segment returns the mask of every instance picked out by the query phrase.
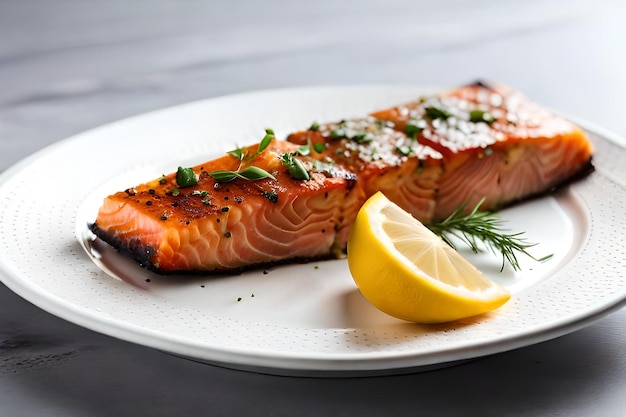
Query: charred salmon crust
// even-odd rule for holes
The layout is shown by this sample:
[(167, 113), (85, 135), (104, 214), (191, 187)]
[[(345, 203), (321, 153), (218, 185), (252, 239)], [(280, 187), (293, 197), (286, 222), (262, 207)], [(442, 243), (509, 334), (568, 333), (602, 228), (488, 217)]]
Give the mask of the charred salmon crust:
[(106, 197), (90, 229), (96, 236), (151, 270), (164, 274), (231, 272), (288, 262), (326, 259), (344, 253), (349, 232), (360, 208), (369, 197), (379, 191), (424, 223), (444, 218), (464, 203), (469, 210), (484, 198), (483, 210), (495, 210), (554, 190), (591, 172), (593, 148), (583, 131), (572, 123), (547, 111), (506, 85), (481, 81), (353, 119), (313, 125), (308, 129), (289, 134), (286, 141), (265, 140), (191, 168), (194, 182), (179, 185), (176, 172)]
[(140, 265), (149, 268), (152, 266), (151, 259), (155, 252), (155, 248), (144, 245), (140, 238), (121, 239), (117, 234), (100, 229), (97, 223), (88, 224), (88, 228), (96, 235), (105, 242), (114, 247), (121, 253), (133, 259)]

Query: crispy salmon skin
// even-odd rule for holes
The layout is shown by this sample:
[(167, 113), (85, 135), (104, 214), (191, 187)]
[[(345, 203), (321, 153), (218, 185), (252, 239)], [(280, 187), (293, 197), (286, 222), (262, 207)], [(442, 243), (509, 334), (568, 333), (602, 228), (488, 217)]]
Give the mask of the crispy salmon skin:
[(424, 223), (444, 218), (464, 204), (470, 209), (483, 199), (482, 209), (494, 210), (545, 192), (590, 172), (593, 147), (582, 130), (572, 123), (535, 104), (510, 87), (499, 84), (475, 83), (356, 118), (312, 125), (307, 129), (290, 134), (285, 140), (278, 140), (269, 133), (257, 144), (235, 150), (205, 163), (175, 172), (106, 197), (93, 224), (89, 225), (94, 234), (145, 267), (164, 274), (196, 272), (223, 272), (288, 261), (327, 258), (345, 251), (348, 234), (359, 209), (370, 196), (379, 191)]

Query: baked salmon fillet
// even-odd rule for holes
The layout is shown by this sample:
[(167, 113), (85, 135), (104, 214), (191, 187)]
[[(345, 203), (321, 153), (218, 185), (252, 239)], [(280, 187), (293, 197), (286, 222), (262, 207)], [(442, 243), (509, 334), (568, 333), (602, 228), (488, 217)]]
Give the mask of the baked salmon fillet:
[[(306, 156), (298, 157), (310, 176), (308, 180), (294, 179), (281, 159), (298, 153), (298, 146), (274, 139), (266, 148), (248, 161), (230, 154), (191, 168), (185, 168), (195, 179), (196, 184), (181, 186), (178, 171), (130, 189), (108, 196), (99, 210), (96, 221), (89, 227), (97, 236), (122, 252), (137, 260), (141, 265), (160, 273), (175, 273), (201, 271), (230, 271), (257, 265), (300, 259), (324, 258), (336, 252), (337, 226), (347, 191), (356, 180), (353, 174), (339, 168), (324, 166), (316, 170)], [(240, 150), (241, 155), (255, 155), (259, 144)], [(228, 175), (237, 171), (243, 176), (228, 181)], [(251, 170), (241, 169), (242, 160)]]
[(449, 216), (462, 202), (470, 209), (484, 199), (480, 209), (495, 210), (532, 196), (548, 192), (561, 185), (591, 171), (592, 145), (582, 130), (568, 120), (557, 116), (524, 97), (520, 92), (502, 84), (477, 82), (430, 97), (422, 97), (413, 102), (372, 113), (373, 117), (391, 123), (394, 128), (411, 136), (418, 142), (432, 147), (443, 155), (443, 173), (438, 185), (435, 220)]
[(493, 210), (551, 190), (590, 171), (593, 148), (579, 127), (531, 102), (516, 91), (504, 85), (475, 83), (354, 119), (311, 125), (308, 129), (290, 134), (285, 142), (275, 138), (270, 130), (259, 144), (233, 150), (221, 157), (191, 168), (181, 168), (176, 172), (106, 197), (93, 224), (88, 225), (95, 235), (148, 268), (160, 273), (215, 272), (231, 271), (296, 260), (309, 260), (333, 257), (345, 251), (349, 232), (359, 209), (370, 196), (380, 191), (425, 224), (446, 217), (462, 204), (471, 209), (484, 198), (482, 209)]

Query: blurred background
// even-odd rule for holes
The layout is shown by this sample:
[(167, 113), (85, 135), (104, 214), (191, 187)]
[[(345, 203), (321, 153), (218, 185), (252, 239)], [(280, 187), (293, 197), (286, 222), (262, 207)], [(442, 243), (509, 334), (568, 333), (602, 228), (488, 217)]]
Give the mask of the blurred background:
[[(3, 160), (0, 171), (41, 146), (98, 125), (154, 109), (235, 92), (293, 86), (398, 83), (453, 86), (482, 77), (511, 84), (541, 103), (595, 122), (621, 134), (626, 133), (621, 95), (626, 91), (626, 3), (618, 0), (575, 1), (555, 0), (500, 1), (496, 0), (371, 0), (259, 1), (247, 0), (213, 1), (181, 0), (157, 1), (0, 0), (0, 136), (2, 151), (10, 153), (11, 161)], [(598, 111), (598, 103), (616, 103)]]

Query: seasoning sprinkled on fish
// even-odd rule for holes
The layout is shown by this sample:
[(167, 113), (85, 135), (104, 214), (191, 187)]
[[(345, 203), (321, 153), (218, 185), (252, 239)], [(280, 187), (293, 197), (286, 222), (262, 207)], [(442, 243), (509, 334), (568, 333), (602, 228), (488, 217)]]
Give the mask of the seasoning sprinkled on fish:
[(260, 143), (231, 151), (223, 156), (194, 167), (180, 167), (175, 172), (106, 197), (91, 228), (95, 235), (148, 268), (160, 273), (231, 271), (290, 261), (335, 257), (345, 251), (348, 234), (359, 209), (368, 198), (379, 191), (424, 223), (444, 218), (464, 204), (470, 208), (482, 201), (482, 209), (494, 210), (545, 192), (590, 172), (593, 147), (582, 130), (570, 122), (533, 103), (512, 88), (499, 84), (475, 83), (354, 119), (312, 124), (308, 129), (290, 134), (286, 141), (278, 140), (269, 128)]

